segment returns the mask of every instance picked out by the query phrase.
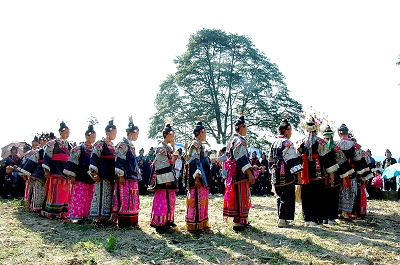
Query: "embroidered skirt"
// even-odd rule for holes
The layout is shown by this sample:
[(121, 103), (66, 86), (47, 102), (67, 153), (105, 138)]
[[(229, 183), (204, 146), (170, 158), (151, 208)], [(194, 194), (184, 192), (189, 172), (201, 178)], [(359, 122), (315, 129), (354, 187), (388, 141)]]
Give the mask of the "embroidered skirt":
[(354, 204), (354, 200), (357, 192), (357, 182), (356, 178), (350, 180), (350, 187), (345, 189), (342, 185), (340, 188), (339, 197), (339, 214), (341, 210), (341, 215), (345, 218), (351, 218)]
[(91, 184), (83, 182), (77, 181), (72, 185), (72, 187), (68, 212), (68, 218), (71, 220), (82, 220), (88, 217), (90, 210), (94, 192), (95, 184)]
[(164, 227), (174, 223), (174, 215), (176, 199), (176, 195), (174, 190), (156, 190), (154, 196), (151, 217), (151, 227)]
[(27, 209), (31, 212), (41, 212), (44, 200), (45, 190), (45, 182), (46, 181), (33, 178), (30, 178), (29, 184), (27, 192), (27, 196), (26, 205)]
[(192, 231), (201, 230), (209, 228), (208, 211), (208, 202), (209, 192), (206, 187), (203, 186), (198, 188), (194, 187), (190, 188), (187, 193), (186, 202), (186, 227), (188, 231)]
[(41, 212), (42, 216), (52, 219), (65, 219), (68, 211), (69, 191), (69, 183), (70, 185), (69, 179), (59, 176), (52, 175), (46, 180), (45, 193), (45, 202), (43, 208)]
[(113, 193), (113, 181), (109, 180), (101, 180), (95, 183), (93, 198), (91, 202), (89, 217), (97, 219), (110, 219), (111, 213)]
[(29, 191), (31, 187), (32, 178), (30, 176), (25, 182), (25, 187), (24, 198), (24, 202), (27, 208), (29, 209)]
[(112, 211), (113, 220), (118, 227), (127, 227), (134, 226), (138, 225), (138, 218), (140, 205), (138, 185), (138, 182), (130, 179), (125, 181), (125, 185), (122, 185), (117, 182), (114, 183), (114, 189)]
[(251, 207), (251, 203), (250, 186), (249, 182), (245, 181), (240, 183), (232, 184), (226, 188), (224, 199), (223, 212), (224, 220), (227, 220), (228, 217), (233, 217), (233, 223), (247, 224), (247, 219), (249, 211)]

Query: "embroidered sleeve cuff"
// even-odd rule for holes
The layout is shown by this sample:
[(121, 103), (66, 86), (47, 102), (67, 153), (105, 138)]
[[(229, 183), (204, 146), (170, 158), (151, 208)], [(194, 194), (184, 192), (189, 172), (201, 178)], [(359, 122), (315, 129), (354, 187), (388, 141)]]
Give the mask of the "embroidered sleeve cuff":
[(194, 172), (193, 177), (195, 179), (197, 178), (195, 177), (199, 174), (202, 175), (201, 171), (198, 169)]
[(76, 174), (74, 172), (64, 169), (63, 172), (65, 175), (72, 177), (76, 177)]
[(372, 172), (370, 173), (366, 176), (365, 177), (361, 177), (361, 180), (366, 181), (374, 177), (373, 173)]
[(98, 173), (99, 172), (97, 167), (93, 165), (90, 165), (89, 168), (90, 171), (96, 171)]
[(355, 172), (354, 169), (353, 169), (349, 170), (349, 171), (345, 173), (340, 175), (339, 177), (342, 178), (344, 178), (350, 175)]
[(120, 176), (124, 176), (125, 175), (123, 170), (119, 169), (120, 168), (115, 168), (115, 174), (120, 177)]
[(300, 165), (297, 165), (291, 168), (290, 170), (291, 174), (294, 174), (302, 170), (302, 165), (298, 164)]
[(336, 164), (332, 166), (327, 168), (326, 170), (328, 174), (330, 174), (336, 172), (339, 168), (338, 164)]
[(242, 171), (244, 174), (246, 170), (252, 167), (250, 164), (246, 164), (246, 165), (242, 167)]
[(31, 173), (23, 169), (19, 170), (21, 171), (22, 175), (30, 176), (31, 174)]
[(42, 164), (42, 167), (46, 170), (50, 171), (50, 167), (44, 164)]

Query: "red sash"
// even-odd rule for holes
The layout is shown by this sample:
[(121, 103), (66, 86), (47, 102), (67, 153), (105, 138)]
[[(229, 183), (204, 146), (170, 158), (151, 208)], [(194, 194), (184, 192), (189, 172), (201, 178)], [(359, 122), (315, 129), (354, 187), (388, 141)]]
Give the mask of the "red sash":
[[(303, 168), (301, 173), (302, 183), (304, 184), (308, 184), (310, 180), (308, 172), (308, 158), (309, 158), (306, 154), (302, 154), (303, 161), (302, 165), (302, 169)], [(316, 160), (318, 160), (319, 157), (321, 157), (317, 154), (312, 154), (312, 158)], [(319, 164), (319, 160), (318, 162), (316, 161), (316, 166), (320, 165)]]
[(62, 161), (67, 162), (69, 158), (69, 155), (67, 154), (53, 154), (52, 159), (53, 160), (58, 161)]

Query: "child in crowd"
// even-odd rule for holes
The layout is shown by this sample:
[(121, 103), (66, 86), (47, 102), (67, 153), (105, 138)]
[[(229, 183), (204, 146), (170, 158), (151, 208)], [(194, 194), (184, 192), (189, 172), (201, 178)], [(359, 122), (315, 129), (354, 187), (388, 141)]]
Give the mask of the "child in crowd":
[(2, 187), (3, 190), (2, 195), (3, 199), (10, 198), (14, 198), (15, 177), (12, 173), (14, 169), (13, 168), (12, 166), (7, 166), (6, 169), (6, 175), (4, 179)]

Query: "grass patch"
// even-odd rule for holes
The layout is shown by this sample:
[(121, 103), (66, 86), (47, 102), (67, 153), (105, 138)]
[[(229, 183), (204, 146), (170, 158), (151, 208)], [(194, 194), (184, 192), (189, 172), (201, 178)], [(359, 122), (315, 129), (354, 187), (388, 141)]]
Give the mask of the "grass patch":
[(276, 227), (276, 212), (275, 199), (271, 197), (252, 197), (254, 207), (250, 212), (250, 220), (253, 227), (245, 232), (235, 232), (232, 228), (232, 222), (223, 222), (222, 217), (223, 198), (219, 195), (209, 197), (209, 215), (212, 231), (196, 234), (188, 233), (185, 229), (185, 198), (178, 195), (175, 216), (176, 228), (168, 233), (158, 234), (150, 225), (150, 216), (153, 196), (141, 196), (140, 229), (97, 228), (89, 223), (73, 224), (42, 218), (35, 214), (26, 212), (19, 200), (0, 200), (0, 264), (145, 264), (184, 264), (188, 265), (201, 264), (312, 264), (400, 264), (400, 226), (398, 222), (400, 211), (399, 203), (394, 201), (368, 201), (369, 212), (365, 220), (361, 220), (350, 223), (341, 222), (335, 226), (303, 227), (301, 215), (301, 205), (296, 205), (296, 216), (293, 228), (281, 229)]

